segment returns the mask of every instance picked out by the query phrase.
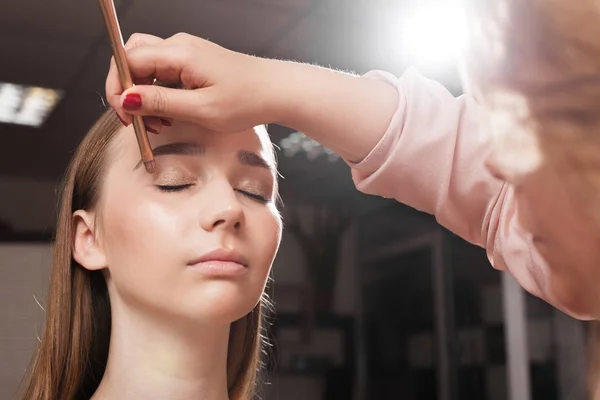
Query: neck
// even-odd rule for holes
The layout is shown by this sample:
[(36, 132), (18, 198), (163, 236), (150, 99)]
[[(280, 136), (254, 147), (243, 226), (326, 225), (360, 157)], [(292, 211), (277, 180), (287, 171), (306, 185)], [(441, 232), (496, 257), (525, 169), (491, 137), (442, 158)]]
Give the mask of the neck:
[(219, 326), (176, 322), (163, 319), (152, 320), (146, 315), (141, 315), (123, 306), (112, 305), (112, 328), (107, 366), (101, 382), (92, 400), (139, 400), (169, 399), (174, 400), (192, 399), (205, 400), (228, 400), (227, 381), (227, 354), (229, 334), (229, 325)]

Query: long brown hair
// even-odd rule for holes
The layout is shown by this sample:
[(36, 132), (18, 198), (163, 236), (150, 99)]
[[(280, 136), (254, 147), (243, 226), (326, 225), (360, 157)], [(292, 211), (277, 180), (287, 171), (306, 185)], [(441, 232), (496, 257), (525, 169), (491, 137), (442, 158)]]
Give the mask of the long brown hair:
[[(73, 234), (72, 213), (78, 209), (91, 210), (97, 205), (108, 160), (109, 145), (116, 133), (122, 125), (115, 113), (110, 109), (94, 125), (79, 146), (69, 166), (59, 193), (60, 199), (54, 245), (53, 260), (43, 333), (23, 382), (20, 398), (24, 400), (56, 400), (89, 399), (95, 392), (103, 376), (107, 362), (111, 328), (111, 310), (107, 287), (102, 272), (86, 270), (74, 260), (72, 252)], [(267, 297), (263, 297), (253, 311), (231, 325), (227, 364), (228, 396), (233, 400), (248, 400), (253, 396), (259, 363), (264, 309)]]
[[(545, 162), (550, 163), (567, 191), (596, 224), (600, 224), (600, 3), (596, 0), (565, 1), (561, 0), (467, 0), (472, 18), (473, 47), (465, 65), (468, 77), (472, 79), (477, 93), (487, 102), (493, 112), (505, 95), (522, 102), (526, 110), (525, 114), (515, 115), (516, 126), (523, 128), (519, 133), (535, 135), (546, 155)], [(589, 343), (588, 360), (588, 397), (593, 400), (600, 400), (600, 322), (590, 322), (587, 330)]]

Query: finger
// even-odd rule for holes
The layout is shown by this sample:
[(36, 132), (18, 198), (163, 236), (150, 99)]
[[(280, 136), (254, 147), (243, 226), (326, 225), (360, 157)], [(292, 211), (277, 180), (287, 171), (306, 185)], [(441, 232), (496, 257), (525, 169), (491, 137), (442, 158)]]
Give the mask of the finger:
[[(120, 107), (120, 96), (123, 91), (114, 57), (111, 57), (109, 70), (105, 84), (106, 97), (108, 102), (117, 113), (121, 119), (127, 123), (131, 123), (131, 117), (124, 113)], [(124, 47), (127, 51), (141, 46), (154, 45), (161, 43), (164, 39), (156, 36), (144, 34), (133, 34), (127, 42)], [(151, 83), (151, 79), (139, 79), (134, 81), (136, 84)]]
[[(119, 101), (120, 95), (118, 96), (113, 96), (112, 101), (109, 100), (109, 104), (115, 111), (125, 126), (127, 126), (132, 123), (132, 119), (130, 115), (124, 112), (120, 107)], [(134, 80), (134, 85), (149, 85), (154, 83), (154, 78), (147, 78), (145, 79), (138, 79)], [(162, 125), (170, 126), (163, 123)]]
[(164, 41), (164, 39), (154, 35), (139, 33), (133, 33), (127, 41), (124, 46), (125, 50), (129, 50), (138, 47), (148, 45), (154, 45), (160, 43)]
[(121, 97), (121, 106), (125, 112), (136, 115), (151, 116), (156, 116), (164, 119), (181, 120), (198, 123), (208, 116), (208, 106), (211, 93), (210, 89), (196, 90), (175, 89), (157, 86), (143, 86), (139, 85), (124, 92)]
[[(165, 40), (161, 38), (153, 35), (143, 34), (133, 34), (128, 40), (124, 47), (126, 51), (143, 46), (159, 44)], [(117, 67), (113, 56), (110, 62), (109, 72), (106, 84), (106, 89), (107, 93), (118, 93), (119, 94), (123, 92), (118, 76)]]
[(151, 116), (147, 116), (143, 118), (145, 127), (146, 127), (146, 130), (154, 134), (158, 134), (162, 131), (163, 125), (160, 118)]
[(164, 118), (159, 118), (160, 122), (162, 126), (168, 127), (172, 126), (173, 122), (174, 121), (170, 118), (168, 118), (162, 117)]
[(184, 70), (189, 68), (190, 64), (196, 61), (192, 59), (191, 53), (186, 46), (178, 45), (168, 45), (166, 42), (159, 45), (153, 45), (138, 47), (133, 49), (128, 52), (128, 61), (130, 70), (133, 76), (138, 77), (153, 77), (158, 81), (165, 83), (180, 83), (184, 85), (189, 84), (185, 78), (190, 74), (184, 74)]

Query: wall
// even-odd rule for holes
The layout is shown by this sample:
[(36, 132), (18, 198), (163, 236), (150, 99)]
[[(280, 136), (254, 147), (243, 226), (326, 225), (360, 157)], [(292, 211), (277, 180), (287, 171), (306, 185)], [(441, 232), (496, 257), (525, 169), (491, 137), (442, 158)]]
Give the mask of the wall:
[[(275, 309), (279, 312), (297, 312), (302, 309), (302, 305), (297, 296), (289, 293), (291, 288), (306, 283), (307, 275), (306, 259), (304, 255), (298, 239), (289, 231), (284, 230), (281, 248), (273, 267)], [(355, 234), (354, 227), (350, 226), (342, 235), (339, 252), (338, 275), (333, 303), (333, 312), (340, 315), (350, 316), (356, 314), (358, 297), (356, 293)], [(324, 381), (321, 377), (314, 375), (305, 376), (301, 375), (280, 374), (272, 377), (270, 383), (265, 386), (263, 399), (268, 400), (296, 400), (305, 399), (318, 400), (323, 390)], [(279, 340), (281, 347), (280, 354), (289, 354), (299, 349), (302, 353), (311, 352), (323, 354), (325, 348), (334, 349), (339, 348), (338, 338), (315, 333), (314, 338), (319, 337), (319, 341), (306, 345), (302, 344), (298, 349), (291, 342), (281, 345), (287, 340)]]
[(17, 230), (22, 231), (37, 231), (44, 230), (53, 225), (54, 219), (55, 189), (57, 185), (55, 182), (42, 182), (31, 180), (0, 177), (0, 219), (7, 221)]
[[(273, 266), (273, 276), (275, 288), (274, 299), (278, 310), (292, 312), (301, 310), (298, 303), (283, 297), (283, 293), (277, 291), (278, 286), (285, 288), (305, 284), (307, 277), (307, 268), (305, 256), (298, 240), (293, 233), (284, 230), (281, 246)], [(338, 271), (333, 306), (333, 313), (349, 316), (356, 314), (356, 272), (354, 227), (350, 226), (343, 234), (340, 242)]]
[(36, 300), (43, 304), (46, 292), (50, 261), (50, 244), (6, 244), (0, 243), (0, 322), (0, 388), (0, 399), (14, 399), (16, 389), (24, 373), (33, 351), (43, 316), (43, 312)]

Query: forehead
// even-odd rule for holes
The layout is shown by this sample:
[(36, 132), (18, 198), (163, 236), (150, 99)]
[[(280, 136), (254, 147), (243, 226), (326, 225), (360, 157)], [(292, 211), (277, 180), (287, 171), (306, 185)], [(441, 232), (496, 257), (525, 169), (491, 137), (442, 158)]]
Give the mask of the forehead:
[[(149, 140), (152, 148), (167, 144), (181, 142), (202, 144), (208, 152), (233, 153), (242, 150), (249, 151), (260, 155), (275, 168), (275, 162), (272, 145), (266, 129), (262, 126), (235, 133), (218, 133), (206, 130), (197, 125), (177, 121), (170, 127), (164, 127), (159, 135), (148, 133)], [(130, 126), (122, 128), (113, 144), (114, 149), (113, 154), (120, 158), (139, 161), (140, 155), (133, 127), (131, 124)]]

